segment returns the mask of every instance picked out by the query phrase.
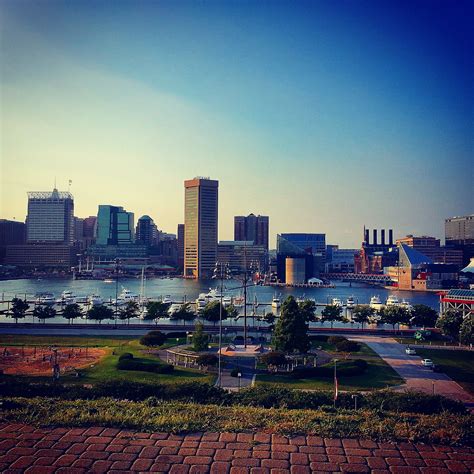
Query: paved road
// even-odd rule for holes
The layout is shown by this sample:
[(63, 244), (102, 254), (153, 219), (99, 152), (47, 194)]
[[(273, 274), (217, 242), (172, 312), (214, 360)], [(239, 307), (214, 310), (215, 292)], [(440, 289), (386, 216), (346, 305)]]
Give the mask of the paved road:
[[(226, 390), (237, 391), (241, 388), (248, 387), (252, 385), (254, 378), (255, 357), (225, 357), (226, 366), (222, 372), (222, 378), (220, 386)], [(233, 368), (238, 369), (242, 375), (239, 382), (239, 377), (232, 377), (230, 374)], [(216, 381), (216, 386), (219, 386), (219, 380)]]
[(427, 393), (433, 393), (433, 389), (436, 394), (440, 394), (450, 398), (459, 400), (474, 409), (474, 398), (457, 383), (445, 374), (431, 371), (433, 370), (421, 366), (421, 357), (417, 356), (410, 356), (405, 354), (405, 350), (406, 346), (399, 343), (394, 339), (390, 338), (375, 336), (354, 336), (350, 338), (366, 344), (381, 356), (381, 358), (391, 366), (407, 383), (401, 389), (412, 389), (421, 391)]

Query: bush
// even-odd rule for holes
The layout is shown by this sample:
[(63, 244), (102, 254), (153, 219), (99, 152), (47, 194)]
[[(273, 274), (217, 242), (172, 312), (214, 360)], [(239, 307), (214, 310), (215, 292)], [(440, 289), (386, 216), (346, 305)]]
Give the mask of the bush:
[(330, 336), (327, 338), (327, 342), (332, 345), (337, 345), (337, 344), (347, 340), (347, 338), (342, 336)]
[(129, 353), (122, 353), (124, 354), (120, 355), (118, 360), (120, 361), (125, 360), (133, 359), (133, 354)]
[[(296, 367), (290, 375), (294, 378), (332, 378), (334, 375), (334, 363), (329, 363), (319, 367)], [(337, 365), (337, 372), (338, 376), (343, 376), (348, 377), (362, 375), (367, 369), (368, 365), (366, 361), (361, 359), (355, 359), (357, 360), (352, 360), (341, 362)]]
[(163, 345), (166, 340), (166, 335), (159, 331), (150, 331), (149, 333), (144, 336), (140, 339), (140, 344), (149, 347), (154, 347)]
[(235, 368), (233, 368), (230, 373), (230, 376), (233, 377), (238, 377), (239, 369)]
[(117, 367), (119, 370), (140, 371), (162, 374), (168, 374), (174, 371), (174, 367), (170, 364), (166, 364), (146, 363), (138, 359), (123, 359), (118, 361)]
[(348, 340), (344, 340), (339, 342), (338, 341), (335, 345), (336, 347), (336, 351), (341, 352), (356, 352), (360, 351), (360, 346), (357, 342)]
[(199, 365), (206, 366), (213, 366), (217, 365), (218, 361), (218, 357), (216, 355), (212, 354), (202, 354), (196, 359), (196, 363)]

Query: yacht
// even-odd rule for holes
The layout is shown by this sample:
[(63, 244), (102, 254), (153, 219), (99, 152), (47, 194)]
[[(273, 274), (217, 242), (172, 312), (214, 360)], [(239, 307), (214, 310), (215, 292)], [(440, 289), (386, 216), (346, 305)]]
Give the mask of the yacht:
[(112, 303), (119, 305), (123, 305), (131, 301), (135, 301), (138, 302), (139, 298), (139, 296), (135, 294), (132, 294), (130, 290), (123, 288), (122, 291), (115, 302)]
[(403, 299), (399, 305), (410, 311), (414, 308), (413, 307), (409, 302), (404, 299)]
[(331, 305), (332, 304), (334, 306), (341, 307), (343, 306), (342, 302), (340, 298), (334, 298), (333, 297)]
[(375, 296), (372, 296), (369, 304), (371, 308), (377, 310), (381, 309), (383, 305), (382, 304), (379, 296), (377, 295), (373, 295)]
[(166, 295), (163, 299), (162, 297), (162, 303), (167, 304), (171, 304), (172, 302), (170, 295)]
[(171, 316), (172, 315), (181, 309), (182, 303), (172, 303), (168, 310), (168, 314)]
[(95, 293), (91, 294), (92, 295), (87, 296), (87, 305), (91, 306), (98, 305), (102, 305), (104, 302), (101, 296)]
[(397, 306), (399, 305), (399, 301), (397, 297), (394, 295), (389, 295), (386, 301), (386, 306)]
[(105, 283), (114, 283), (115, 281), (116, 280), (109, 278), (107, 278), (102, 281)]
[(60, 304), (64, 304), (66, 305), (76, 303), (76, 297), (70, 290), (66, 290), (62, 292), (61, 296), (57, 301), (56, 299), (56, 303)]
[(204, 293), (200, 293), (198, 297), (195, 301), (197, 310), (203, 309), (207, 304), (206, 294)]
[(346, 303), (346, 307), (350, 309), (355, 307), (355, 301), (353, 296), (351, 296), (347, 298)]
[(223, 300), (223, 306), (226, 307), (230, 306), (232, 303), (232, 298), (229, 296), (224, 296), (222, 302)]
[(51, 293), (40, 293), (42, 294), (38, 294), (35, 303), (38, 304), (48, 305), (55, 304), (56, 301), (53, 294)]
[(281, 300), (276, 296), (274, 296), (271, 303), (272, 309), (280, 309), (281, 304)]

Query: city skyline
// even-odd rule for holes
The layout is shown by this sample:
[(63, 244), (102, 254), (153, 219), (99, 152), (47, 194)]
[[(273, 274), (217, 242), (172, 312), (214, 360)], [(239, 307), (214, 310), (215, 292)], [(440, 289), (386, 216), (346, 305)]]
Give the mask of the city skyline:
[(62, 191), (71, 178), (77, 217), (96, 215), (99, 203), (122, 206), (138, 215), (151, 215), (159, 227), (173, 233), (184, 216), (182, 181), (196, 175), (210, 176), (220, 182), (219, 240), (232, 240), (234, 216), (252, 213), (270, 216), (270, 247), (274, 249), (277, 232), (325, 232), (328, 242), (351, 248), (362, 242), (362, 228), (393, 228), (396, 238), (410, 233), (444, 238), (444, 218), (472, 213), (472, 135), (468, 124), (472, 115), (472, 33), (469, 29), (470, 2), (428, 4), (399, 2), (393, 5), (340, 3), (340, 8), (330, 2), (309, 3), (229, 4), (206, 3), (205, 10), (192, 3), (144, 3), (138, 11), (127, 1), (104, 7), (94, 1), (71, 5), (61, 2), (3, 2), (0, 7), (2, 28), (1, 121), (2, 145), (0, 217), (21, 220), (26, 216), (26, 191), (51, 189), (55, 176)]

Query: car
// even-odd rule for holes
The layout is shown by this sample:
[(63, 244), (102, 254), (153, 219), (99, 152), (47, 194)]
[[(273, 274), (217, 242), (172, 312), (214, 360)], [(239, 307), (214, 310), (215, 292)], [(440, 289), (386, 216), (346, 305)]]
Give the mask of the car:
[(423, 359), (421, 363), (422, 363), (423, 366), (427, 367), (432, 368), (434, 365), (433, 361), (430, 359)]
[(405, 353), (408, 355), (416, 355), (416, 353), (415, 349), (408, 347), (405, 349)]

